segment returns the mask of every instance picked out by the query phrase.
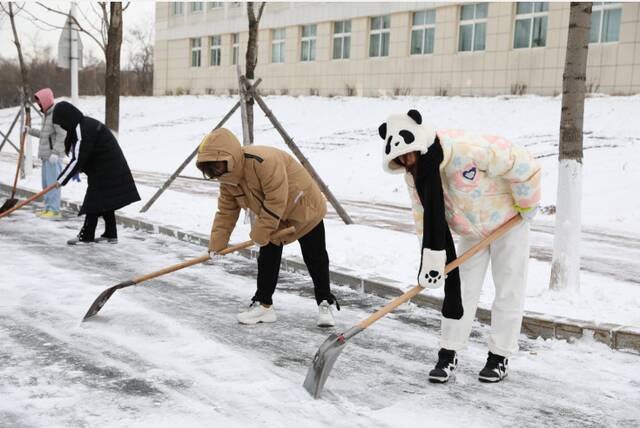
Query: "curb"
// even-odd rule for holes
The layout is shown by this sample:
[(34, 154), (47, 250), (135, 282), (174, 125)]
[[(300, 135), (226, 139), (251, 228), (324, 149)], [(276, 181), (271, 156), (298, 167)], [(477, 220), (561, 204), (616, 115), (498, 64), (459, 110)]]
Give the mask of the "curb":
[[(629, 351), (640, 354), (640, 328), (607, 323), (600, 324), (534, 312), (525, 311), (522, 324), (521, 332), (531, 338), (553, 338), (571, 341), (585, 336), (589, 336), (613, 349)], [(362, 293), (367, 293), (386, 298), (393, 298), (403, 294), (406, 284), (390, 279), (381, 277), (359, 277), (356, 272), (348, 268), (333, 266), (330, 272), (330, 278), (333, 283), (351, 288)], [(144, 231), (163, 235), (204, 247), (208, 247), (209, 237), (201, 234), (182, 231), (175, 227), (157, 224), (121, 215), (115, 215), (118, 224)], [(421, 294), (411, 299), (414, 304), (439, 311), (442, 305), (442, 298)], [(303, 261), (297, 258), (282, 258), (281, 267), (290, 272), (307, 274), (307, 268)], [(491, 324), (491, 310), (478, 307), (476, 315), (478, 321), (484, 324)], [(80, 208), (79, 204), (62, 200), (62, 206), (67, 209), (78, 212)], [(242, 256), (253, 259), (257, 257), (258, 251), (251, 249), (238, 251)], [(32, 196), (36, 192), (18, 188), (16, 194), (25, 198)], [(11, 186), (0, 183), (0, 191), (11, 193)]]

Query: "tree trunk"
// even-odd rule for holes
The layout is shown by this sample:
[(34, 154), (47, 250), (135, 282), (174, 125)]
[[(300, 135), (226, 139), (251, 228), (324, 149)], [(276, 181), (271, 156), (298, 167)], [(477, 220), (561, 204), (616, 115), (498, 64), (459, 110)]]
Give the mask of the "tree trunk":
[(15, 21), (15, 14), (13, 10), (13, 2), (8, 2), (9, 14), (10, 21), (14, 38), (14, 43), (17, 50), (21, 74), (23, 98), (26, 102), (30, 99), (31, 89), (29, 85), (28, 70), (24, 62), (21, 46), (17, 32)]
[(550, 283), (550, 289), (566, 289), (579, 292), (581, 208), (582, 179), (583, 137), (584, 104), (586, 88), (586, 73), (592, 2), (571, 2), (564, 74), (560, 132), (557, 204), (553, 256)]
[[(259, 22), (266, 3), (262, 2), (259, 9), (257, 17), (254, 10), (254, 2), (248, 2), (247, 6), (249, 26), (249, 37), (246, 54), (246, 69), (245, 76), (251, 85), (253, 84), (255, 77), (255, 69), (257, 65), (258, 45), (258, 38)], [(246, 101), (246, 113), (248, 125), (249, 140), (252, 144), (254, 140), (253, 131), (253, 116), (253, 111), (254, 101), (252, 97), (248, 97)]]
[(122, 17), (122, 3), (118, 2), (110, 2), (110, 17), (108, 31), (108, 37), (106, 49), (105, 99), (105, 122), (106, 126), (116, 133), (119, 131), (119, 112), (120, 90), (120, 58), (123, 28)]

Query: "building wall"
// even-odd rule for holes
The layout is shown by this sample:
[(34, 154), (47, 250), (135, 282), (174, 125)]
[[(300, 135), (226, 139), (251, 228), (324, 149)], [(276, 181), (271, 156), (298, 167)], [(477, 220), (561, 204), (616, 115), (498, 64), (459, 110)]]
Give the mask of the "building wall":
[[(569, 3), (549, 3), (546, 47), (513, 49), (515, 13), (515, 3), (489, 3), (485, 51), (475, 52), (457, 52), (460, 5), (448, 3), (397, 3), (269, 3), (262, 18), (256, 75), (263, 78), (261, 89), (266, 92), (297, 94), (344, 95), (350, 92), (366, 96), (402, 94), (423, 95), (489, 95), (508, 94), (520, 87), (527, 93), (553, 95), (561, 92), (569, 12)], [(169, 3), (156, 3), (156, 36), (154, 74), (154, 94), (185, 92), (194, 93), (226, 93), (237, 88), (237, 72), (231, 61), (231, 33), (240, 32), (240, 62), (242, 66), (248, 37), (246, 7), (233, 7), (227, 4), (223, 8), (211, 9), (205, 3), (203, 12), (191, 15), (185, 2), (183, 16), (171, 16)], [(590, 44), (587, 83), (594, 92), (625, 94), (640, 92), (640, 3), (623, 3), (619, 42)], [(410, 55), (410, 43), (412, 11), (437, 8), (434, 54)], [(391, 14), (391, 29), (389, 57), (368, 58), (370, 16)], [(351, 19), (351, 58), (342, 60), (332, 60), (332, 21)], [(316, 58), (313, 62), (300, 62), (301, 24), (317, 23)], [(271, 63), (271, 29), (286, 26), (285, 63), (277, 64)], [(209, 66), (209, 35), (222, 34), (222, 66)], [(191, 68), (191, 37), (203, 37), (202, 67)]]

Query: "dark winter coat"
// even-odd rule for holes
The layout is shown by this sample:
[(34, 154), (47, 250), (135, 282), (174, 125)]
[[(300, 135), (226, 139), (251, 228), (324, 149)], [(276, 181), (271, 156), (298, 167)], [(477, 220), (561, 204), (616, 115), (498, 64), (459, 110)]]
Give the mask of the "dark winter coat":
[(62, 127), (67, 133), (65, 141), (65, 149), (71, 160), (58, 178), (58, 182), (64, 186), (76, 174), (81, 172), (87, 175), (88, 181), (88, 188), (79, 215), (86, 214), (97, 214), (118, 209), (140, 200), (136, 186), (126, 160), (116, 139), (109, 129), (102, 123), (92, 118), (84, 116), (78, 109), (68, 102), (61, 102), (55, 105), (53, 113), (53, 123)]

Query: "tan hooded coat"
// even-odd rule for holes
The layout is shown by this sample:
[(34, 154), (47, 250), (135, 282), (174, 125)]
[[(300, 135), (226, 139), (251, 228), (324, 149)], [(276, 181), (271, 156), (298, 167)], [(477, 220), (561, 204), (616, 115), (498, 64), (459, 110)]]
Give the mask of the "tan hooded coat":
[[(326, 201), (318, 186), (303, 166), (287, 153), (276, 148), (254, 145), (243, 147), (234, 135), (228, 129), (220, 128), (208, 134), (200, 145), (196, 164), (200, 169), (202, 162), (219, 161), (227, 161), (227, 172), (219, 178), (220, 188), (217, 212), (212, 226), (209, 251), (220, 251), (226, 247), (239, 215), (241, 209), (248, 209), (255, 213), (256, 220), (249, 237), (260, 246), (272, 242), (277, 245), (290, 243), (305, 235), (321, 222), (326, 213)], [(295, 233), (276, 240), (270, 240), (271, 235), (280, 230), (292, 226), (296, 228)]]

